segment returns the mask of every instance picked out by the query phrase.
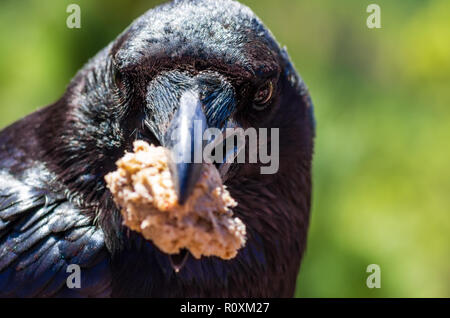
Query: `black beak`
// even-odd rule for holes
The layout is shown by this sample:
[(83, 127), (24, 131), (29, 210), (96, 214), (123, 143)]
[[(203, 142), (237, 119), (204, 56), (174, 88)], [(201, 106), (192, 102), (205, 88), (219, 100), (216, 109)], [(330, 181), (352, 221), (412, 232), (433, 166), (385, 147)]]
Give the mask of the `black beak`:
[(192, 192), (202, 173), (203, 161), (203, 150), (205, 143), (203, 140), (203, 134), (207, 127), (207, 122), (199, 96), (198, 92), (194, 90), (188, 90), (181, 96), (178, 108), (167, 129), (162, 141), (163, 146), (170, 150), (172, 157), (171, 169), (178, 197), (179, 204), (184, 204), (187, 200)]
[[(179, 87), (168, 84), (163, 88), (158, 85), (149, 89), (148, 97), (148, 108), (152, 113), (151, 119), (145, 119), (145, 125), (161, 145), (169, 150), (172, 161), (170, 166), (179, 203), (184, 205), (191, 194), (202, 173), (203, 166), (205, 161), (215, 163), (224, 183), (227, 179), (230, 166), (242, 149), (243, 145), (224, 149), (226, 140), (231, 139), (226, 137), (227, 129), (242, 128), (232, 118), (228, 110), (234, 102), (234, 93), (219, 90), (207, 93), (206, 97), (200, 98), (199, 91), (208, 91), (197, 86), (184, 91), (179, 99), (175, 97)], [(209, 128), (208, 123), (219, 132), (220, 138), (214, 133), (210, 137), (210, 132), (205, 135), (205, 130)], [(217, 102), (211, 107), (212, 98)], [(203, 100), (207, 101), (209, 106), (205, 107)], [(203, 158), (204, 149), (206, 154), (207, 158)], [(210, 156), (212, 149), (215, 156)], [(204, 148), (208, 145), (208, 149)]]

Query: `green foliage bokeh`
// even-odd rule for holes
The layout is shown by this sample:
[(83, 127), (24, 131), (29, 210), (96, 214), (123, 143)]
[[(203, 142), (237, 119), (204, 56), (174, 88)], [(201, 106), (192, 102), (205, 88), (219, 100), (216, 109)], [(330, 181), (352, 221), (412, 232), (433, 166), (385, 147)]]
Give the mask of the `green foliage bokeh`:
[[(282, 45), (286, 45), (294, 63), (309, 87), (315, 105), (317, 132), (314, 166), (314, 199), (308, 247), (299, 277), (296, 297), (450, 297), (450, 171), (449, 166), (450, 110), (450, 4), (447, 0), (411, 1), (377, 1), (381, 8), (382, 29), (368, 29), (366, 25), (368, 1), (245, 0), (247, 4), (260, 16)], [(115, 38), (132, 20), (161, 1), (103, 1), (3, 0), (0, 4), (0, 128), (4, 127), (25, 115), (58, 99), (73, 75), (89, 58)], [(373, 263), (381, 265), (381, 289), (366, 288), (366, 266)], [(67, 29), (66, 24), (68, 3), (78, 3), (81, 8), (81, 29)]]

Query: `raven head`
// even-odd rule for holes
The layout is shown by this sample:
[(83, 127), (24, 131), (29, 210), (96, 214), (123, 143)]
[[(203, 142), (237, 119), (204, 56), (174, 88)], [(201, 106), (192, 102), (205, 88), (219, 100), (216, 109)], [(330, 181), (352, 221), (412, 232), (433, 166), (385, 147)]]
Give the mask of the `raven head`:
[[(222, 131), (228, 127), (279, 128), (279, 167), (275, 174), (261, 174), (261, 164), (225, 164), (226, 156), (236, 157), (239, 149), (235, 148), (216, 164), (233, 196), (239, 204), (235, 212), (246, 223), (249, 234), (248, 245), (232, 263), (249, 264), (255, 260), (273, 275), (277, 271), (296, 276), (305, 241), (310, 205), (310, 174), (314, 129), (313, 110), (307, 89), (295, 70), (285, 50), (281, 49), (272, 35), (250, 9), (234, 1), (203, 0), (171, 2), (149, 11), (139, 18), (114, 41), (89, 62), (75, 77), (62, 100), (57, 103), (65, 111), (56, 110), (53, 120), (55, 129), (49, 132), (61, 141), (48, 152), (52, 159), (64, 183), (82, 206), (95, 206), (96, 216), (106, 233), (110, 233), (109, 248), (114, 249), (114, 238), (120, 234), (120, 217), (103, 182), (103, 176), (115, 169), (115, 161), (132, 148), (133, 140), (140, 139), (170, 148), (178, 147), (174, 154), (180, 158), (192, 158), (192, 150), (206, 145), (191, 133), (196, 129), (194, 123), (199, 123), (201, 133), (207, 128), (216, 128)], [(189, 163), (182, 160), (176, 167), (176, 178), (181, 204), (188, 197), (202, 167), (202, 163)], [(285, 263), (278, 263), (281, 253), (295, 255)]]

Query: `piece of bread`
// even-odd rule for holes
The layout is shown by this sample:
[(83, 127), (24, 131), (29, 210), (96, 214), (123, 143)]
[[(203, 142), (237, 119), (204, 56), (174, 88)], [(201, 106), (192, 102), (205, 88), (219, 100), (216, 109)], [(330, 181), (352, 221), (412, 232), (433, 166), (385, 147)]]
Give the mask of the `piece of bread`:
[(234, 218), (231, 208), (237, 205), (223, 184), (218, 171), (212, 164), (205, 164), (202, 174), (192, 193), (184, 205), (179, 205), (168, 163), (168, 153), (165, 148), (152, 146), (143, 141), (135, 141), (134, 146), (134, 153), (126, 153), (117, 163), (117, 170), (104, 177), (117, 205), (121, 208), (124, 224), (131, 229), (140, 233), (147, 239), (152, 241), (162, 251), (169, 254), (178, 254), (182, 248), (188, 249), (197, 260), (203, 256), (215, 256), (225, 259), (235, 258), (239, 249), (245, 245), (246, 237), (246, 227), (239, 218)]

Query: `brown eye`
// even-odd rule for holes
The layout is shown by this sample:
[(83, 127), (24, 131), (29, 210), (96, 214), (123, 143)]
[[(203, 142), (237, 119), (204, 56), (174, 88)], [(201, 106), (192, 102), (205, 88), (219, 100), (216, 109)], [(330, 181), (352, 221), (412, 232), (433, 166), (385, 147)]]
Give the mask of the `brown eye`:
[(118, 91), (119, 96), (122, 98), (129, 95), (129, 90), (128, 83), (122, 72), (118, 70), (115, 70), (113, 74), (113, 80), (116, 87)]
[(268, 81), (265, 83), (260, 87), (255, 95), (254, 99), (254, 103), (257, 109), (263, 109), (266, 104), (271, 100), (273, 93), (274, 89), (272, 81)]
[(114, 69), (113, 74), (113, 80), (116, 85), (118, 88), (122, 88), (123, 84), (122, 77), (122, 75), (120, 71), (116, 69)]

